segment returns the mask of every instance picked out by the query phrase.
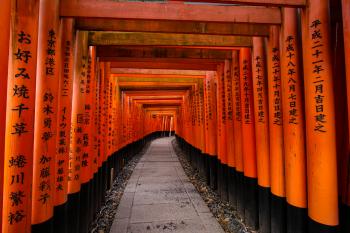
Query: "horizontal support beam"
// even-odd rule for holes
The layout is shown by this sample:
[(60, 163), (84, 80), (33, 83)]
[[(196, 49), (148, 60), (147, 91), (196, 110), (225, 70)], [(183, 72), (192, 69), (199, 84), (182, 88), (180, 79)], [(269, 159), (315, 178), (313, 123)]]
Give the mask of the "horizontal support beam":
[(111, 68), (123, 68), (144, 69), (164, 69), (185, 70), (191, 70), (212, 71), (216, 71), (217, 69), (217, 65), (212, 63), (207, 64), (205, 63), (196, 63), (198, 64), (190, 63), (186, 63), (164, 62), (135, 62), (129, 61), (131, 62), (111, 62)]
[(171, 3), (167, 2), (161, 3), (139, 2), (120, 2), (104, 0), (61, 0), (60, 5), (60, 15), (63, 17), (76, 17), (99, 18), (130, 19), (157, 20), (195, 21), (200, 22), (223, 22), (246, 23), (279, 24), (281, 23), (281, 13), (279, 8), (254, 7), (250, 6), (220, 5), (188, 4)]
[(101, 61), (108, 60), (114, 57), (129, 58), (176, 58), (207, 59), (232, 59), (232, 50), (218, 50), (204, 49), (200, 49), (192, 48), (194, 49), (182, 48), (170, 48), (148, 47), (129, 47), (107, 46), (97, 46), (97, 55)]
[(158, 33), (132, 32), (106, 32), (90, 31), (89, 34), (89, 44), (98, 46), (99, 45), (116, 45), (123, 46), (127, 45), (134, 46), (185, 46), (184, 47), (190, 46), (213, 47), (252, 47), (252, 41), (251, 37), (216, 35), (188, 34), (180, 34)]
[(126, 74), (130, 74), (141, 75), (139, 74), (146, 75), (192, 75), (197, 75), (201, 76), (202, 75), (206, 75), (207, 72), (203, 71), (193, 70), (170, 70), (148, 69), (141, 69), (123, 68), (112, 68), (111, 71), (112, 74), (121, 75)]
[(103, 19), (97, 18), (93, 19), (89, 18), (78, 18), (76, 21), (76, 28), (80, 30), (97, 31), (110, 31), (133, 32), (147, 32), (170, 33), (195, 34), (222, 35), (258, 36), (269, 36), (269, 25), (262, 24), (240, 23), (227, 23), (205, 22), (172, 21), (143, 20), (111, 19)]
[[(197, 2), (201, 2), (201, 3), (205, 2), (212, 3), (218, 3), (237, 4), (244, 5), (263, 6), (270, 6), (289, 7), (304, 7), (306, 4), (306, 0), (193, 0), (191, 1)], [(182, 2), (184, 0), (174, 0), (176, 1), (180, 1)]]
[(145, 96), (165, 96), (163, 95), (172, 96), (182, 96), (186, 94), (186, 91), (169, 91), (171, 92), (157, 91), (124, 91), (125, 95), (130, 96), (138, 96), (136, 97)]

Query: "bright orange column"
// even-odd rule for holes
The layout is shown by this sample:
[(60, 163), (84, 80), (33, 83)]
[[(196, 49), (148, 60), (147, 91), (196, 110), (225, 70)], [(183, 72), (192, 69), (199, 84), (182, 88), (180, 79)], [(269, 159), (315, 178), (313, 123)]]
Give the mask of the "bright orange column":
[(226, 136), (227, 144), (226, 142), (227, 164), (226, 170), (223, 176), (226, 176), (227, 183), (228, 201), (234, 206), (236, 202), (235, 171), (236, 164), (235, 163), (234, 135), (233, 120), (234, 116), (233, 105), (233, 90), (232, 81), (233, 77), (232, 72), (232, 67), (231, 60), (225, 60), (224, 68), (225, 76), (224, 89), (225, 87), (225, 99), (226, 123)]
[(244, 173), (242, 143), (242, 113), (240, 83), (240, 69), (239, 52), (239, 50), (232, 51), (232, 71), (233, 79), (232, 83), (233, 95), (233, 101), (232, 106), (234, 114), (233, 115), (234, 140), (235, 157), (236, 173), (236, 195), (237, 201), (236, 199), (237, 210), (240, 215), (244, 215), (244, 192), (243, 194), (244, 186)]
[(305, 130), (303, 99), (303, 86), (301, 60), (301, 52), (299, 46), (299, 38), (297, 24), (297, 9), (285, 8), (283, 11), (283, 22), (281, 30), (281, 72), (283, 124), (283, 130), (285, 165), (285, 185), (287, 204), (287, 233), (302, 232), (306, 232), (306, 210), (307, 206), (306, 177), (306, 165)]
[[(11, 2), (10, 0), (5, 0), (1, 2), (0, 15), (0, 22), (2, 22), (0, 25), (0, 29), (2, 33), (0, 35), (0, 54), (1, 52), (0, 61), (0, 77), (4, 77), (0, 81), (0, 113), (1, 111), (0, 118), (0, 138), (5, 139), (6, 119), (6, 111), (7, 89), (8, 62), (10, 34)], [(3, 168), (4, 164), (4, 160), (5, 140), (0, 140), (0, 167)], [(4, 174), (2, 169), (0, 173), (0, 189), (2, 193), (3, 190), (3, 178)], [(4, 205), (0, 204), (0, 219), (2, 219), (2, 209)], [(3, 196), (1, 192), (0, 198), (0, 203), (3, 203)], [(2, 229), (2, 220), (0, 223), (0, 229)]]
[(207, 132), (206, 130), (207, 144), (207, 152), (209, 156), (208, 159), (209, 179), (209, 183), (212, 188), (216, 190), (217, 182), (217, 178), (216, 176), (217, 172), (216, 168), (217, 148), (217, 134), (216, 99), (216, 94), (215, 73), (213, 72), (207, 72), (207, 76), (205, 81), (206, 93), (206, 102), (207, 106), (206, 108), (207, 114), (206, 121), (206, 126)]
[(98, 144), (98, 158), (99, 156), (98, 163), (98, 167), (101, 168), (104, 160), (104, 129), (103, 125), (104, 119), (104, 111), (103, 106), (104, 102), (104, 94), (103, 96), (105, 79), (104, 76), (105, 68), (104, 63), (100, 62), (99, 61), (98, 67), (99, 71), (98, 80), (99, 78), (98, 92), (99, 96), (98, 97)]
[(283, 131), (282, 100), (281, 75), (280, 59), (281, 54), (280, 45), (280, 30), (279, 26), (270, 26), (270, 35), (267, 48), (268, 58), (268, 83), (269, 115), (270, 159), (270, 169), (271, 191), (272, 194), (271, 199), (271, 232), (285, 232), (286, 227), (285, 180), (284, 164)]
[(68, 180), (68, 212), (69, 216), (68, 223), (69, 231), (75, 232), (79, 230), (79, 210), (80, 198), (79, 193), (81, 189), (81, 172), (83, 148), (83, 142), (84, 112), (84, 108), (86, 85), (86, 78), (88, 54), (87, 37), (87, 32), (77, 31), (76, 34), (74, 58), (73, 88), (72, 101), (71, 130), (71, 137), (69, 161)]
[(88, 232), (90, 213), (92, 207), (91, 202), (92, 188), (92, 184), (91, 180), (93, 176), (93, 159), (92, 161), (93, 153), (93, 134), (94, 130), (93, 119), (94, 99), (95, 89), (95, 76), (94, 74), (95, 70), (96, 48), (90, 46), (88, 52), (86, 59), (82, 58), (85, 62), (83, 65), (84, 70), (82, 72), (87, 72), (84, 74), (82, 73), (82, 77), (86, 77), (80, 81), (83, 85), (81, 87), (82, 89), (83, 101), (79, 103), (83, 106), (83, 117), (81, 143), (81, 158), (80, 179), (81, 183), (80, 196), (79, 230), (82, 232)]
[[(346, 79), (348, 110), (348, 127), (350, 124), (350, 66), (350, 59), (348, 55), (350, 50), (350, 0), (342, 0), (342, 5), (343, 27), (344, 40), (345, 56)], [(345, 156), (345, 158), (342, 162), (342, 171), (341, 176), (343, 180), (342, 191), (342, 201), (344, 210), (343, 211), (342, 216), (344, 220), (342, 223), (343, 224), (342, 228), (345, 232), (350, 230), (350, 224), (348, 220), (348, 216), (350, 215), (350, 173), (349, 175), (350, 169), (350, 158), (349, 154), (350, 148), (350, 141), (348, 143), (348, 152)], [(349, 129), (348, 135), (350, 134), (350, 126)], [(350, 140), (350, 137), (347, 138)]]
[(244, 198), (245, 215), (244, 217), (246, 224), (255, 229), (258, 227), (258, 213), (257, 190), (257, 165), (256, 158), (255, 135), (255, 124), (253, 95), (252, 72), (252, 66), (251, 62), (252, 60), (250, 48), (242, 48), (240, 51), (240, 82), (241, 100), (242, 122), (242, 140), (244, 172), (244, 183), (245, 187)]
[(330, 232), (336, 232), (336, 227), (338, 224), (338, 202), (337, 169), (335, 127), (334, 98), (331, 49), (330, 34), (329, 1), (325, 1), (309, 0), (309, 4), (307, 8), (303, 10), (303, 40), (304, 62), (305, 105), (307, 156), (308, 198), (309, 232), (319, 232), (327, 229)]
[(4, 187), (3, 194), (4, 198), (3, 203), (2, 232), (10, 233), (27, 232), (31, 232), (31, 208), (32, 174), (34, 122), (35, 104), (35, 89), (37, 46), (38, 23), (39, 7), (39, 1), (21, 0), (23, 1), (12, 1), (11, 18), (9, 60), (8, 81), (7, 90), (8, 96), (6, 108), (5, 154), (4, 157)]
[(268, 100), (267, 88), (266, 65), (266, 58), (264, 50), (264, 38), (260, 37), (253, 37), (253, 53), (252, 57), (253, 63), (253, 72), (252, 76), (253, 82), (254, 104), (255, 124), (255, 132), (257, 165), (259, 201), (259, 231), (269, 233), (271, 228), (270, 223), (270, 160), (269, 137), (269, 123)]
[(74, 40), (75, 33), (74, 30), (74, 19), (62, 19), (61, 24), (61, 62), (59, 78), (58, 99), (58, 111), (56, 135), (55, 179), (54, 192), (54, 218), (55, 216), (54, 225), (56, 226), (57, 232), (63, 232), (66, 228), (67, 224), (65, 216), (67, 214), (66, 211), (68, 181), (67, 177), (68, 173), (68, 166), (70, 143), (71, 117), (72, 103), (73, 64)]
[(85, 96), (84, 94), (86, 89), (85, 82), (86, 78), (88, 53), (87, 40), (87, 34), (81, 31), (77, 31), (76, 36), (74, 63), (73, 85), (72, 114), (72, 126), (71, 145), (70, 147), (71, 151), (69, 163), (68, 189), (68, 193), (72, 194), (76, 193), (80, 191), (81, 177), (81, 167), (82, 153), (83, 137), (84, 115), (84, 106)]
[(221, 195), (221, 199), (225, 201), (228, 200), (227, 185), (227, 176), (225, 175), (228, 168), (227, 159), (227, 142), (226, 131), (227, 121), (225, 89), (225, 65), (223, 64), (218, 66), (217, 77), (217, 120), (217, 124), (218, 134), (217, 132), (218, 146), (218, 191)]
[(226, 147), (227, 159), (227, 165), (231, 168), (235, 168), (235, 162), (234, 145), (233, 140), (234, 142), (233, 129), (233, 110), (232, 103), (233, 99), (232, 84), (232, 80), (231, 65), (229, 60), (226, 60), (224, 66), (224, 74), (225, 78), (224, 82), (225, 96), (225, 100), (226, 122), (226, 137), (227, 143)]
[(36, 88), (36, 93), (35, 102), (36, 106), (34, 132), (33, 184), (32, 201), (32, 218), (33, 232), (38, 232), (42, 231), (51, 232), (51, 227), (47, 223), (53, 216), (55, 177), (56, 138), (56, 134), (58, 110), (57, 108), (58, 100), (60, 52), (59, 16), (58, 12), (59, 6), (59, 0), (40, 0), (39, 27), (37, 65)]

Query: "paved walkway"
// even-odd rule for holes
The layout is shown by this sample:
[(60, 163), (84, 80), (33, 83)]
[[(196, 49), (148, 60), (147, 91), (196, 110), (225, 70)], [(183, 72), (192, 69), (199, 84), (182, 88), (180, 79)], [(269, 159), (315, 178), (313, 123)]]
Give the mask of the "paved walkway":
[(222, 233), (224, 232), (218, 222), (213, 216), (201, 197), (189, 180), (172, 148), (171, 141), (174, 137), (169, 138), (163, 138), (153, 141), (148, 150), (137, 165), (128, 183), (122, 198), (113, 224), (110, 233), (158, 233), (163, 232), (186, 233)]

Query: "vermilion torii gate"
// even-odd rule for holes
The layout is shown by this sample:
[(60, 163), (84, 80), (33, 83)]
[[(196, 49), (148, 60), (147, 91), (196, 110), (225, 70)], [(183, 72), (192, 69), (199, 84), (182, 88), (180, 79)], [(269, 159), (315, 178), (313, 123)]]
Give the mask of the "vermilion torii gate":
[(191, 160), (221, 197), (235, 208), (248, 226), (263, 233), (336, 232), (349, 232), (350, 201), (349, 180), (349, 79), (348, 52), (350, 4), (348, 0), (243, 0), (203, 1), (199, 4), (183, 2), (124, 2), (88, 0), (4, 0), (0, 12), (2, 33), (0, 37), (0, 102), (0, 154), (2, 202), (2, 232), (86, 232), (95, 212), (100, 208), (111, 177), (116, 175), (126, 160), (149, 139), (170, 128), (171, 116), (177, 138), (191, 155)]

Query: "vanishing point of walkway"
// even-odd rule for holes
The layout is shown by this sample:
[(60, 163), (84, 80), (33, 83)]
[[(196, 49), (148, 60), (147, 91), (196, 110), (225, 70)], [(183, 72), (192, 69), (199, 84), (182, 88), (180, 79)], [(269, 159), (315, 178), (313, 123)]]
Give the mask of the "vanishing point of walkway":
[(158, 233), (163, 232), (186, 233), (222, 233), (224, 232), (219, 224), (212, 214), (195, 188), (190, 182), (183, 169), (172, 147), (171, 142), (174, 137), (163, 138), (153, 141), (149, 148), (136, 167), (127, 185), (118, 208), (115, 219), (110, 232), (113, 233)]

